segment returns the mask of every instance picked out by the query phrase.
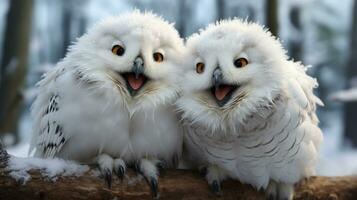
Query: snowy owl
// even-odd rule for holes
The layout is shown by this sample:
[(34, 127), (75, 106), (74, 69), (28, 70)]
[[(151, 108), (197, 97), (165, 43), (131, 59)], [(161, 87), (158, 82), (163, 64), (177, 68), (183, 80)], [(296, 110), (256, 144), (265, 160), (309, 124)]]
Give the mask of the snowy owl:
[(195, 167), (206, 169), (206, 178), (214, 193), (220, 194), (220, 182), (226, 178), (233, 178), (252, 185), (258, 189), (266, 189), (267, 197), (277, 199), (291, 199), (293, 195), (293, 185), (301, 179), (314, 174), (314, 167), (317, 160), (319, 146), (322, 140), (322, 135), (315, 112), (316, 104), (322, 105), (321, 101), (313, 94), (313, 89), (318, 86), (316, 80), (305, 74), (306, 68), (299, 63), (288, 60), (281, 45), (267, 30), (256, 24), (234, 19), (219, 22), (188, 38), (186, 54), (185, 73), (181, 81), (183, 93), (177, 102), (177, 106), (182, 116), (185, 131), (184, 138), (184, 155)]
[(142, 13), (138, 11), (110, 18), (95, 25), (70, 48), (66, 56), (55, 68), (48, 72), (38, 84), (39, 88), (39, 93), (33, 105), (32, 110), (34, 125), (30, 151), (34, 151), (34, 156), (49, 158), (55, 157), (80, 161), (85, 163), (96, 162), (110, 187), (113, 171), (121, 178), (124, 174), (127, 166), (134, 166), (146, 179), (150, 185), (154, 195), (157, 196), (158, 166), (175, 166), (181, 153), (183, 136), (182, 129), (179, 125), (179, 119), (174, 107), (174, 103), (178, 97), (179, 89), (175, 80), (180, 71), (181, 61), (180, 55), (184, 52), (184, 45), (182, 40), (173, 25), (152, 13)]

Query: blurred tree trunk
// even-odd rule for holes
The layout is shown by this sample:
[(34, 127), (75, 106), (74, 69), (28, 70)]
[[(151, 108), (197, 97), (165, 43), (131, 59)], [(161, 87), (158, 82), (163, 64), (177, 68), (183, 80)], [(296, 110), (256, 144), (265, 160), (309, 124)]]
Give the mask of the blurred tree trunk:
[(270, 31), (273, 35), (278, 36), (279, 27), (278, 24), (278, 0), (266, 0), (266, 24)]
[(303, 35), (302, 31), (301, 18), (301, 8), (297, 6), (293, 6), (290, 11), (289, 16), (290, 20), (296, 34), (293, 34), (297, 37), (291, 39), (289, 42), (289, 53), (292, 58), (297, 61), (300, 61), (302, 58), (302, 44), (303, 42), (301, 36)]
[[(348, 84), (348, 87), (351, 87), (352, 80), (353, 78), (355, 82), (357, 78), (357, 2), (355, 1), (354, 1), (352, 25), (350, 38), (350, 51), (349, 60), (350, 58), (347, 68), (347, 78), (351, 83)], [(352, 142), (353, 146), (357, 147), (357, 102), (347, 102), (345, 105), (345, 134), (348, 139)]]
[(216, 0), (216, 5), (217, 11), (216, 11), (217, 13), (216, 20), (220, 20), (225, 18), (225, 0)]
[(63, 58), (66, 55), (68, 48), (76, 38), (81, 36), (85, 31), (86, 27), (86, 19), (84, 15), (83, 14), (83, 8), (87, 2), (87, 0), (71, 0), (73, 1), (65, 2), (63, 3), (62, 18), (62, 35), (63, 33), (62, 42), (62, 50), (60, 55), (59, 56), (58, 60)]
[[(33, 4), (33, 0), (11, 0), (7, 16), (4, 37), (3, 56), (2, 54), (1, 69), (0, 96), (0, 134), (7, 133), (12, 133), (17, 135), (17, 124), (21, 110), (22, 100), (22, 94), (21, 94), (25, 80), (27, 69), (28, 49), (30, 41), (31, 29), (31, 23)], [(15, 142), (17, 141), (18, 137), (15, 137)]]
[(66, 55), (67, 49), (71, 42), (71, 25), (73, 18), (73, 12), (72, 14), (73, 9), (72, 9), (74, 5), (71, 5), (71, 2), (67, 2), (62, 6), (64, 6), (62, 18), (62, 25), (63, 41), (62, 46), (63, 44), (62, 52), (59, 59), (63, 58)]
[(178, 0), (179, 8), (179, 13), (177, 25), (178, 32), (180, 33), (181, 37), (185, 37), (186, 35), (186, 24), (185, 22), (187, 17), (188, 12), (186, 2), (186, 0)]

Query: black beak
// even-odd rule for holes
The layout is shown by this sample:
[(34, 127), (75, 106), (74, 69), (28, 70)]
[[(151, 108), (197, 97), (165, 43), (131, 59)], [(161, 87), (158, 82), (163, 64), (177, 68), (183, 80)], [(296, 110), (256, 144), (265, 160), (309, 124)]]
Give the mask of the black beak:
[(139, 55), (139, 57), (138, 55), (134, 61), (134, 62), (133, 66), (132, 71), (135, 75), (135, 78), (138, 79), (139, 75), (143, 74), (144, 70), (144, 62), (143, 58)]
[(222, 77), (223, 75), (221, 70), (218, 66), (214, 71), (212, 77), (212, 85), (216, 88), (214, 89), (218, 89), (219, 87), (222, 83), (222, 79), (223, 79)]

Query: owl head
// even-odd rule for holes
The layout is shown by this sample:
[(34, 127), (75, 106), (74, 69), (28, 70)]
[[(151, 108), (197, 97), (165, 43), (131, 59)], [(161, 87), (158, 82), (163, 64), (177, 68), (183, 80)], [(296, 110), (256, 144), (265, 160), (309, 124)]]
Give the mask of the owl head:
[(184, 47), (183, 42), (173, 25), (152, 13), (142, 13), (138, 11), (113, 17), (104, 20), (94, 25), (84, 36), (80, 37), (76, 43), (69, 48), (69, 52), (61, 64), (68, 65), (74, 65), (77, 71), (78, 77), (84, 84), (88, 83), (94, 89), (115, 102), (124, 102), (130, 106), (135, 108), (144, 107), (149, 107), (166, 102), (177, 97), (177, 88), (175, 80), (180, 70), (180, 62)]
[(292, 61), (288, 61), (286, 54), (279, 41), (260, 25), (239, 20), (239, 19), (221, 21), (211, 25), (198, 33), (191, 36), (187, 39), (185, 56), (185, 72), (180, 82), (183, 90), (183, 96), (177, 101), (178, 108), (182, 113), (183, 118), (190, 123), (198, 123), (212, 131), (219, 130), (222, 132), (228, 131), (232, 132), (239, 124), (243, 124), (246, 119), (259, 111), (263, 107), (273, 106), (275, 100), (279, 98), (286, 89), (286, 83), (297, 73), (305, 73), (303, 69)]

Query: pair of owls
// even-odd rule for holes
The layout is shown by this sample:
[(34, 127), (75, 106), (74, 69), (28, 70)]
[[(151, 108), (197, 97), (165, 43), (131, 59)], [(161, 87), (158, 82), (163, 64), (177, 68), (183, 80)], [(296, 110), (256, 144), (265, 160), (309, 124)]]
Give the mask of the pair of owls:
[(122, 178), (127, 168), (132, 166), (145, 177), (151, 188), (154, 196), (158, 198), (158, 169), (162, 167), (176, 167), (183, 151), (183, 161), (192, 166), (206, 170), (206, 178), (213, 191), (219, 194), (221, 181), (227, 178), (233, 178), (252, 185), (258, 189), (264, 188), (269, 198), (291, 199), (293, 194), (293, 185), (303, 177), (313, 175), (319, 147), (322, 137), (315, 111), (316, 104), (323, 104), (312, 92), (317, 85), (316, 81), (306, 74), (304, 66), (288, 60), (279, 42), (267, 31), (257, 24), (244, 22), (237, 19), (219, 22), (188, 38), (185, 46), (174, 26), (154, 14), (135, 12), (111, 18), (97, 24), (69, 48), (67, 56), (38, 83), (39, 93), (32, 107), (34, 128), (31, 146), (35, 156), (48, 158), (57, 157), (88, 163), (96, 162), (106, 182), (110, 186), (113, 172)]

